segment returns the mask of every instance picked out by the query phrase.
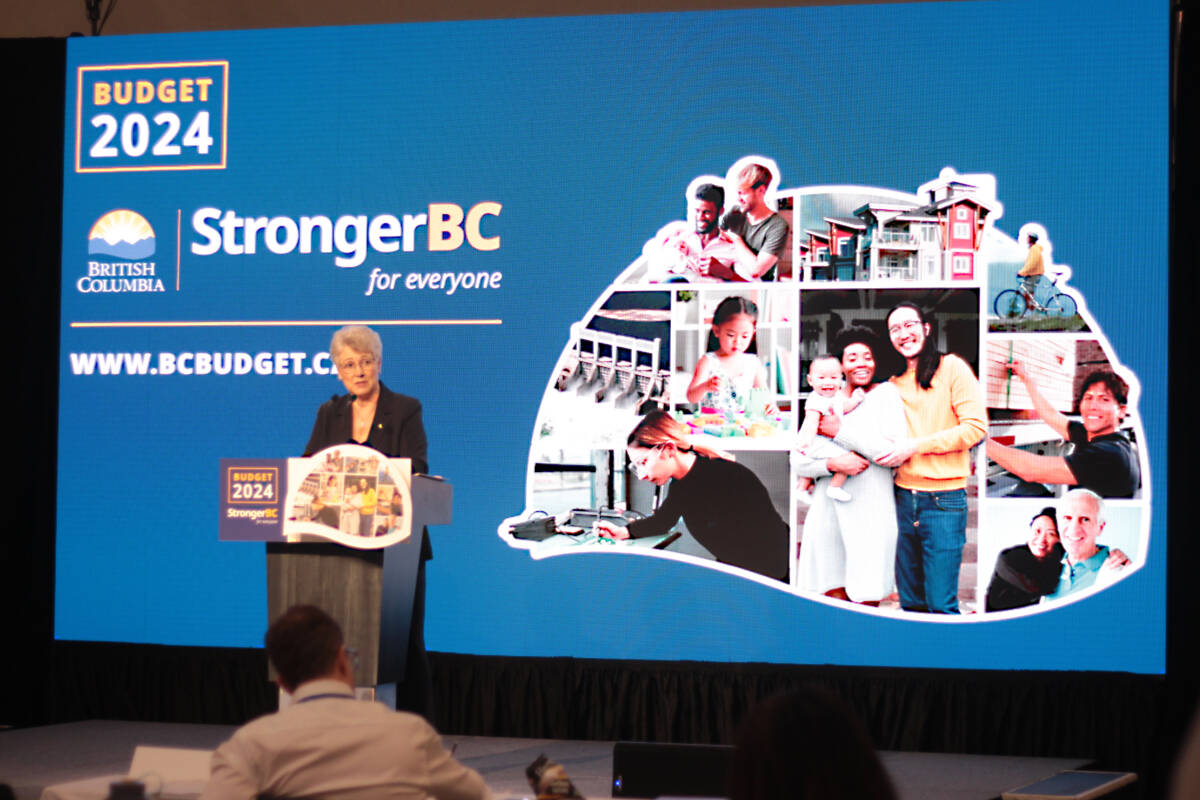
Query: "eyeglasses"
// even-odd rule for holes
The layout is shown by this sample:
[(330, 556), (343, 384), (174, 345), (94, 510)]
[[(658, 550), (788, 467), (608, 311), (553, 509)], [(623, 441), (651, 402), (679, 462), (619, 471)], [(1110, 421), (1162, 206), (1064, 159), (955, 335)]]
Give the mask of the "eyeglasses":
[(911, 320), (906, 322), (895, 325), (888, 328), (889, 334), (894, 336), (902, 332), (909, 333), (920, 330), (922, 326), (921, 322), (915, 320)]
[(354, 372), (360, 369), (367, 370), (374, 366), (377, 362), (376, 358), (372, 356), (366, 356), (357, 360), (350, 359), (338, 363), (338, 369), (345, 372)]
[(635, 460), (631, 460), (631, 466), (635, 473), (639, 478), (643, 478), (647, 475), (649, 467), (649, 461), (652, 456), (659, 452), (662, 444), (653, 446), (645, 456)]

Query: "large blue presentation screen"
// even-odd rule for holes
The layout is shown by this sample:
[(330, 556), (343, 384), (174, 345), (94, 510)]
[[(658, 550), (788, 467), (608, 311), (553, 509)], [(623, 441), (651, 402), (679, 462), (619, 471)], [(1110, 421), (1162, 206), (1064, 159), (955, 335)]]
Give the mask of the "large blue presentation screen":
[[(454, 484), (454, 522), (431, 528), (426, 632), (430, 650), (494, 655), (931, 667), (1164, 671), (1166, 570), (1167, 10), (1162, 2), (953, 2), (115, 37), (69, 40), (64, 189), (55, 623), (57, 639), (209, 646), (257, 647), (266, 624), (264, 545), (220, 539), (220, 459), (281, 459), (302, 455), (320, 404), (345, 392), (329, 340), (342, 325), (367, 324), (382, 336), (382, 383), (421, 401), (431, 470)], [(365, 504), (348, 474), (286, 508), (304, 520), (331, 504), (334, 526), (354, 537), (389, 530), (383, 496)], [(655, 434), (626, 437), (652, 411)]]

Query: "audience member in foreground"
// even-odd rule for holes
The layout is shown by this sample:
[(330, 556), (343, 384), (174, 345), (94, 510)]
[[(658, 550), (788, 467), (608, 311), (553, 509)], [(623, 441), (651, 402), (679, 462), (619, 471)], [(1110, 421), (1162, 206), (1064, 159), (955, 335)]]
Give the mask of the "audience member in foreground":
[(1194, 715), (1190, 730), (1177, 755), (1171, 781), (1170, 800), (1193, 800), (1200, 796), (1200, 711)]
[(752, 709), (739, 728), (730, 779), (729, 798), (736, 800), (897, 800), (894, 788), (866, 732), (835, 697), (807, 686), (798, 691), (773, 697)]
[(203, 800), (249, 800), (261, 796), (347, 800), (373, 798), (402, 798), (406, 800), (483, 800), (491, 796), (479, 774), (457, 762), (442, 745), (438, 733), (419, 715), (393, 711), (381, 704), (355, 700), (352, 662), (338, 624), (318, 607), (302, 605), (291, 607), (270, 626), (265, 637), (267, 655), (278, 674), (278, 684), (293, 697), (291, 706), (246, 724), (216, 750)]

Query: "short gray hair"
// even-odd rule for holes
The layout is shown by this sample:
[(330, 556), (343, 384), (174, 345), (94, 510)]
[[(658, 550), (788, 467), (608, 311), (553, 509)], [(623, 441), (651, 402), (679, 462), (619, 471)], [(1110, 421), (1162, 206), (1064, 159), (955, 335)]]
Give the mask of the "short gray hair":
[(1082, 497), (1091, 499), (1096, 504), (1096, 515), (1097, 521), (1104, 521), (1104, 503), (1103, 499), (1098, 493), (1086, 488), (1079, 487), (1069, 490), (1063, 497), (1064, 502), (1075, 497)]
[(347, 347), (359, 352), (369, 353), (375, 358), (377, 362), (381, 362), (382, 352), (382, 344), (381, 339), (377, 332), (367, 326), (357, 325), (344, 326), (334, 333), (330, 345), (330, 357), (336, 363), (341, 351)]

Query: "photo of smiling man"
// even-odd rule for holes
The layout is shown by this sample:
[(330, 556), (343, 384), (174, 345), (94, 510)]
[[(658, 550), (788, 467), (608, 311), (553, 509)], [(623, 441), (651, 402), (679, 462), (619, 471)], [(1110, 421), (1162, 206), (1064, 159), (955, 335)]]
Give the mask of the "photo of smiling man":
[[(1050, 344), (997, 358), (989, 352), (989, 363), (1003, 384), (1012, 383), (1004, 394), (1023, 400), (1026, 396), (1032, 408), (1017, 419), (1000, 421), (995, 415), (986, 447), (987, 456), (1001, 470), (1020, 480), (1009, 496), (1059, 493), (1059, 487), (1081, 487), (1107, 498), (1134, 498), (1140, 487), (1140, 466), (1127, 418), (1130, 385), (1116, 373), (1094, 342), (1073, 343), (1074, 370), (1065, 370), (1063, 364), (1047, 364), (1044, 355)], [(1051, 441), (1041, 441), (1045, 437), (1021, 435), (1034, 427), (1047, 428)], [(1087, 357), (1088, 345), (1097, 357)], [(993, 404), (991, 387), (989, 381), (989, 405)]]
[(775, 210), (770, 192), (779, 182), (778, 169), (771, 160), (753, 157), (739, 160), (725, 186), (737, 195), (737, 203), (721, 220), (722, 232), (734, 242), (734, 259), (727, 269), (714, 264), (709, 273), (731, 281), (776, 281), (779, 262), (788, 248), (790, 227), (786, 219)]
[(718, 282), (725, 279), (716, 276), (728, 273), (728, 266), (737, 256), (732, 236), (719, 228), (718, 223), (725, 205), (725, 193), (717, 178), (704, 177), (694, 181), (688, 189), (688, 220), (667, 223), (643, 248), (646, 265), (645, 281), (654, 283), (665, 282)]
[(1060, 578), (1056, 589), (1046, 597), (1045, 601), (1055, 601), (1090, 588), (1099, 588), (1114, 582), (1131, 562), (1123, 553), (1097, 542), (1106, 525), (1105, 504), (1097, 494), (1087, 489), (1077, 488), (1068, 492), (1060, 502), (1057, 512), (1060, 540), (1064, 553)]
[(931, 336), (931, 316), (917, 304), (906, 301), (893, 306), (885, 321), (892, 346), (905, 362), (900, 372), (890, 380), (902, 397), (909, 437), (893, 443), (891, 450), (874, 460), (882, 466), (896, 468), (894, 488), (898, 531), (895, 574), (901, 606), (906, 611), (959, 614), (958, 586), (968, 515), (966, 488), (971, 469), (970, 449), (986, 436), (986, 414), (979, 383), (969, 364), (953, 353), (940, 353)]

